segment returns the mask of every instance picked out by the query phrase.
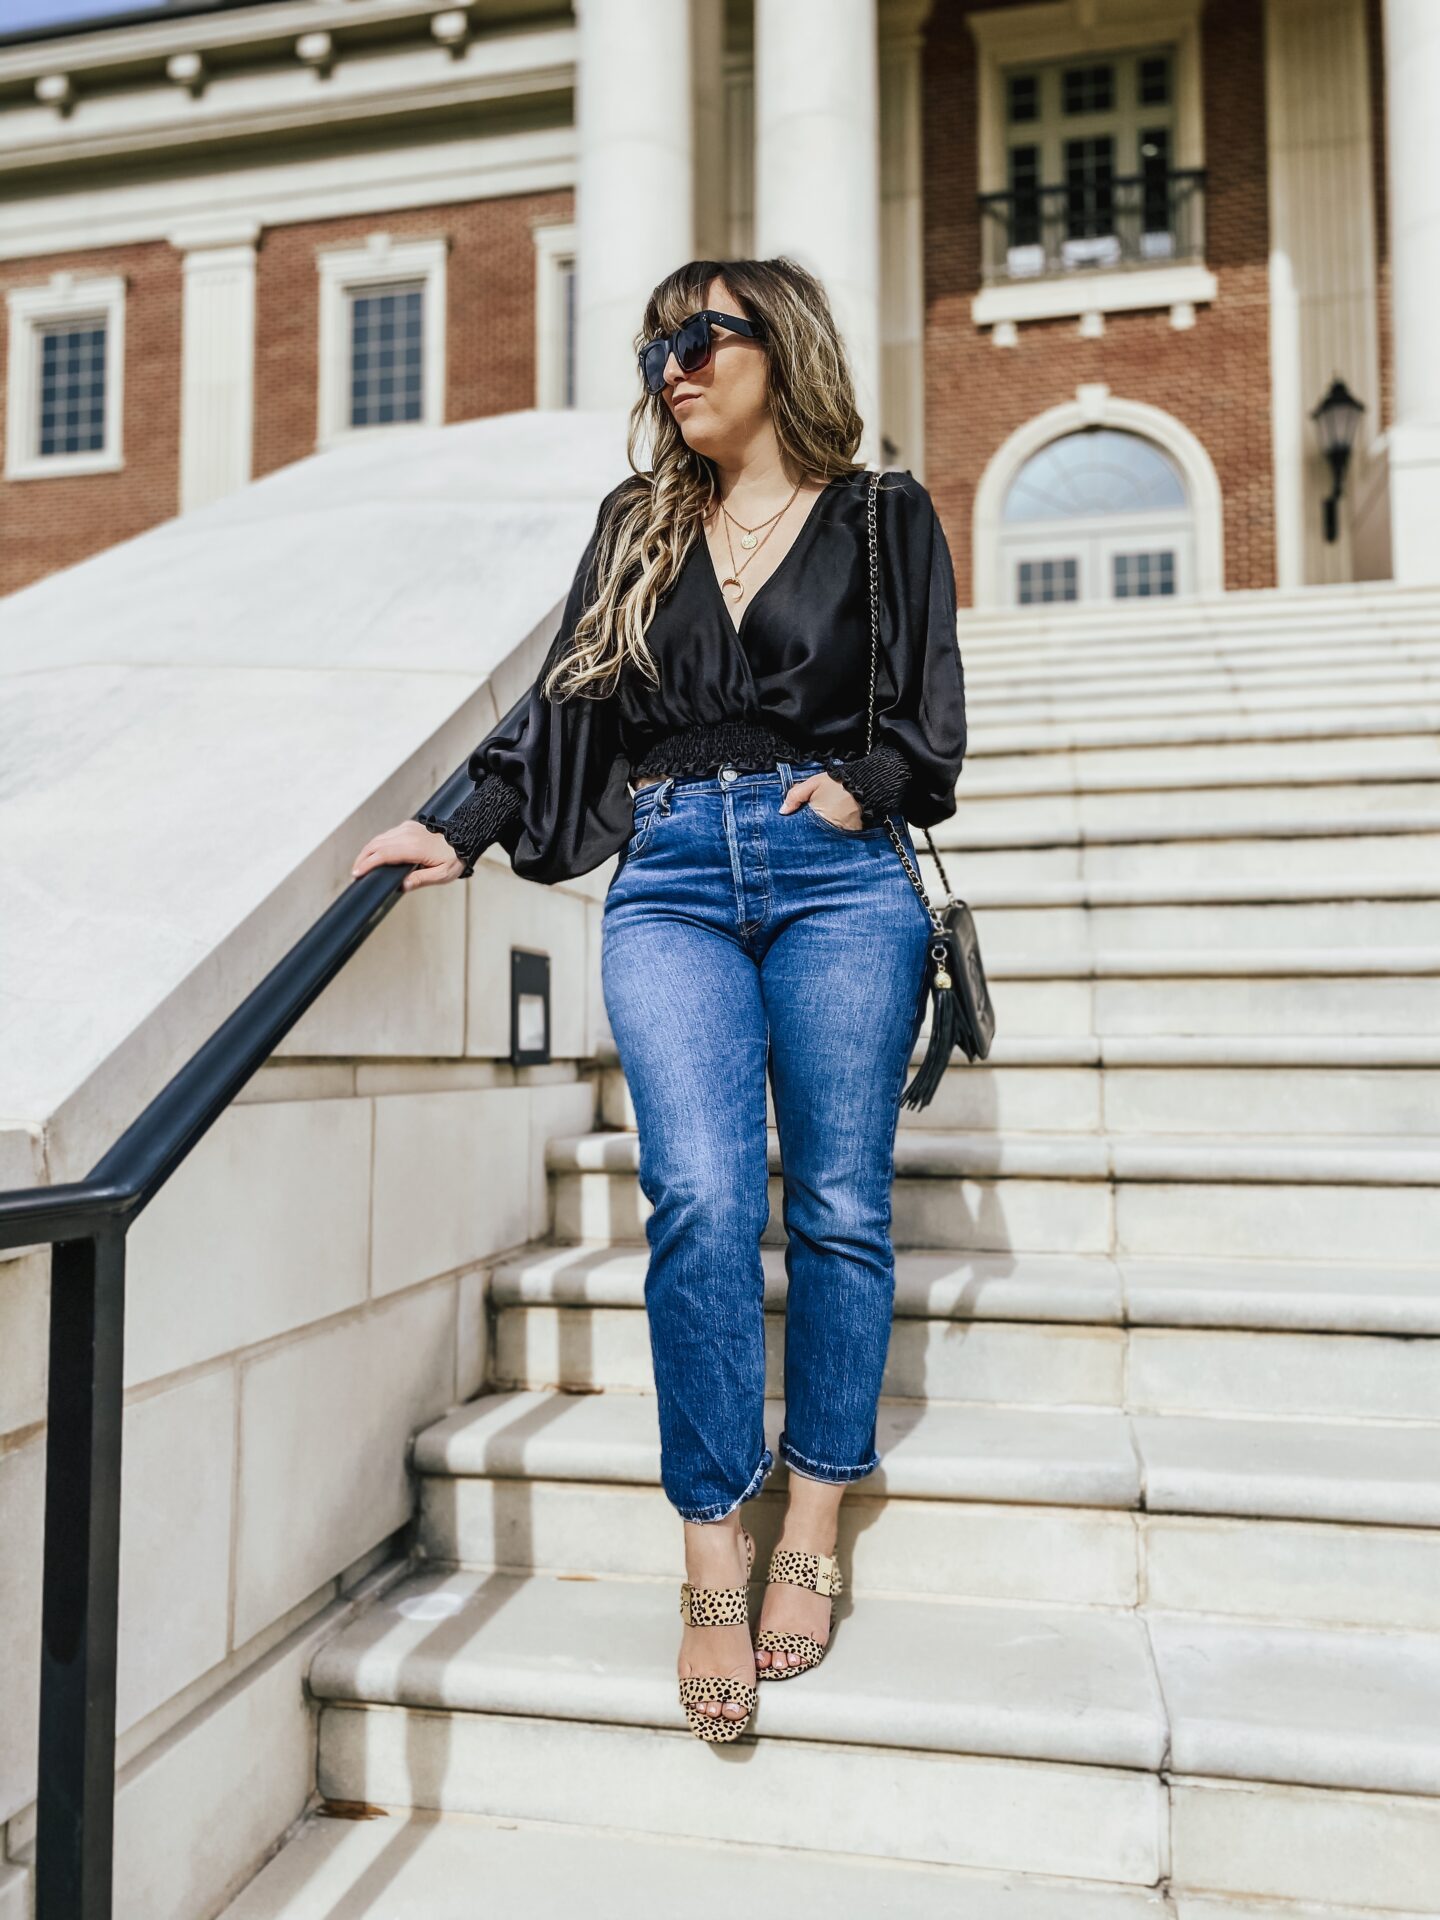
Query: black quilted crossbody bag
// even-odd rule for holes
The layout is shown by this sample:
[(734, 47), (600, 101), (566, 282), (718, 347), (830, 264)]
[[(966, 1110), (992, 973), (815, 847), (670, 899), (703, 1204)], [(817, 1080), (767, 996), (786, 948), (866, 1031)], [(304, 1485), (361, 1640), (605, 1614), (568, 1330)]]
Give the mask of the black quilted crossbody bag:
[[(911, 882), (930, 917), (933, 930), (922, 993), (932, 995), (930, 1040), (923, 1061), (902, 1097), (903, 1104), (917, 1109), (926, 1106), (939, 1088), (953, 1049), (958, 1045), (972, 1063), (989, 1055), (995, 1029), (994, 1008), (986, 982), (974, 920), (966, 903), (953, 896), (942, 861), (928, 828), (921, 828), (945, 890), (945, 905), (939, 911), (933, 906), (895, 823), (887, 814), (885, 826)], [(868, 477), (868, 525), (871, 619), (871, 654), (866, 751), (872, 749), (879, 645), (879, 596), (876, 503), (879, 473), (873, 470)]]

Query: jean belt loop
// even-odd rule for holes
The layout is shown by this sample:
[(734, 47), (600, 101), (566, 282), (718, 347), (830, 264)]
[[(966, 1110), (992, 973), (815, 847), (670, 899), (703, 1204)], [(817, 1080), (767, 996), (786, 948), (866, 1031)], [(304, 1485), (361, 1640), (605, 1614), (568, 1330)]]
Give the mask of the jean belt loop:
[(781, 759), (776, 762), (781, 781), (781, 798), (785, 797), (794, 781), (792, 763), (786, 759)]
[(675, 776), (667, 776), (659, 787), (657, 795), (657, 806), (659, 811), (667, 815), (671, 812), (670, 800), (675, 784)]

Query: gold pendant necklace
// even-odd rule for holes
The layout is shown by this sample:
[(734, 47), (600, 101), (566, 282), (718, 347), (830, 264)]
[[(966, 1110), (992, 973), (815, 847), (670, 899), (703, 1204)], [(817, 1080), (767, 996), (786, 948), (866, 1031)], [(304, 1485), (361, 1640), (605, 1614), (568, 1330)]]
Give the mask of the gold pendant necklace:
[[(754, 549), (763, 545), (798, 494), (801, 484), (797, 482), (789, 499), (768, 521), (756, 524), (766, 529), (762, 538), (757, 530), (745, 528), (729, 511), (724, 502), (720, 501), (732, 571), (721, 579), (721, 592), (731, 604), (736, 604), (746, 591), (739, 576), (750, 563), (750, 558), (737, 567), (733, 542), (730, 532), (730, 523), (743, 528), (740, 545)], [(729, 589), (733, 586), (736, 590), (734, 600), (730, 601)]]

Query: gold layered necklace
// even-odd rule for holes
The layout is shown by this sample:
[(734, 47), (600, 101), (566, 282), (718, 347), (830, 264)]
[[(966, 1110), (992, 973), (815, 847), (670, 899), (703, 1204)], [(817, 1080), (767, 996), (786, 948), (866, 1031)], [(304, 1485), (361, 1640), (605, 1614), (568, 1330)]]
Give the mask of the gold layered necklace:
[[(733, 605), (744, 595), (745, 588), (740, 576), (798, 495), (801, 484), (797, 482), (789, 498), (779, 510), (766, 521), (758, 522), (755, 527), (747, 527), (731, 514), (723, 499), (720, 504), (725, 523), (725, 529), (730, 561), (730, 573), (721, 579), (721, 590), (729, 600), (732, 586), (735, 590)], [(740, 546), (750, 550), (747, 560), (737, 566), (734, 543), (730, 532), (731, 524), (741, 529)]]

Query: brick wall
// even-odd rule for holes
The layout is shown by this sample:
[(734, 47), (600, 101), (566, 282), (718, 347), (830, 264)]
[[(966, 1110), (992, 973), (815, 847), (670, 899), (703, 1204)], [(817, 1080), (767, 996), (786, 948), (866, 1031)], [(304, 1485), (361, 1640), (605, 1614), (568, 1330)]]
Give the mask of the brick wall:
[(370, 232), (385, 231), (397, 240), (448, 235), (445, 421), (459, 421), (535, 405), (535, 225), (565, 223), (573, 217), (573, 193), (568, 190), (312, 222), (268, 230), (262, 235), (257, 262), (256, 408), (253, 470), (257, 477), (315, 451), (319, 300), (318, 248), (361, 246)]
[(1020, 324), (1018, 346), (1001, 350), (971, 321), (971, 301), (980, 284), (976, 56), (963, 2), (933, 11), (924, 62), (927, 480), (954, 552), (961, 605), (972, 604), (971, 523), (976, 491), (989, 460), (1014, 430), (1051, 406), (1073, 400), (1078, 384), (1103, 381), (1116, 396), (1153, 405), (1181, 420), (1204, 444), (1217, 469), (1224, 497), (1226, 586), (1234, 589), (1274, 585), (1274, 523), (1268, 351), (1268, 292), (1263, 9), (1253, 0), (1210, 0), (1202, 31), (1208, 265), (1216, 272), (1220, 290), (1215, 304), (1198, 308), (1195, 328), (1177, 332), (1166, 312), (1107, 315), (1102, 338), (1081, 339), (1075, 318)]
[[(167, 243), (159, 242), (0, 262), (0, 302), (9, 288), (46, 283), (53, 272), (68, 269), (80, 275), (119, 274), (126, 278), (122, 467), (113, 472), (0, 482), (0, 593), (11, 592), (172, 517), (178, 509), (179, 458), (181, 281), (180, 257)], [(4, 434), (10, 332), (0, 305), (0, 434)]]
[[(568, 222), (573, 216), (573, 192), (566, 190), (266, 229), (257, 256), (257, 314), (253, 474), (258, 477), (315, 451), (319, 292), (316, 247), (360, 245), (371, 231), (384, 230), (398, 238), (447, 234), (447, 375), (444, 418), (453, 421), (533, 406), (535, 393), (535, 225)], [(10, 592), (172, 517), (179, 511), (182, 257), (165, 242), (0, 263), (0, 289), (45, 282), (54, 270), (126, 274), (123, 467), (114, 473), (0, 482), (0, 593)], [(8, 327), (0, 323), (0, 431), (3, 435)]]

